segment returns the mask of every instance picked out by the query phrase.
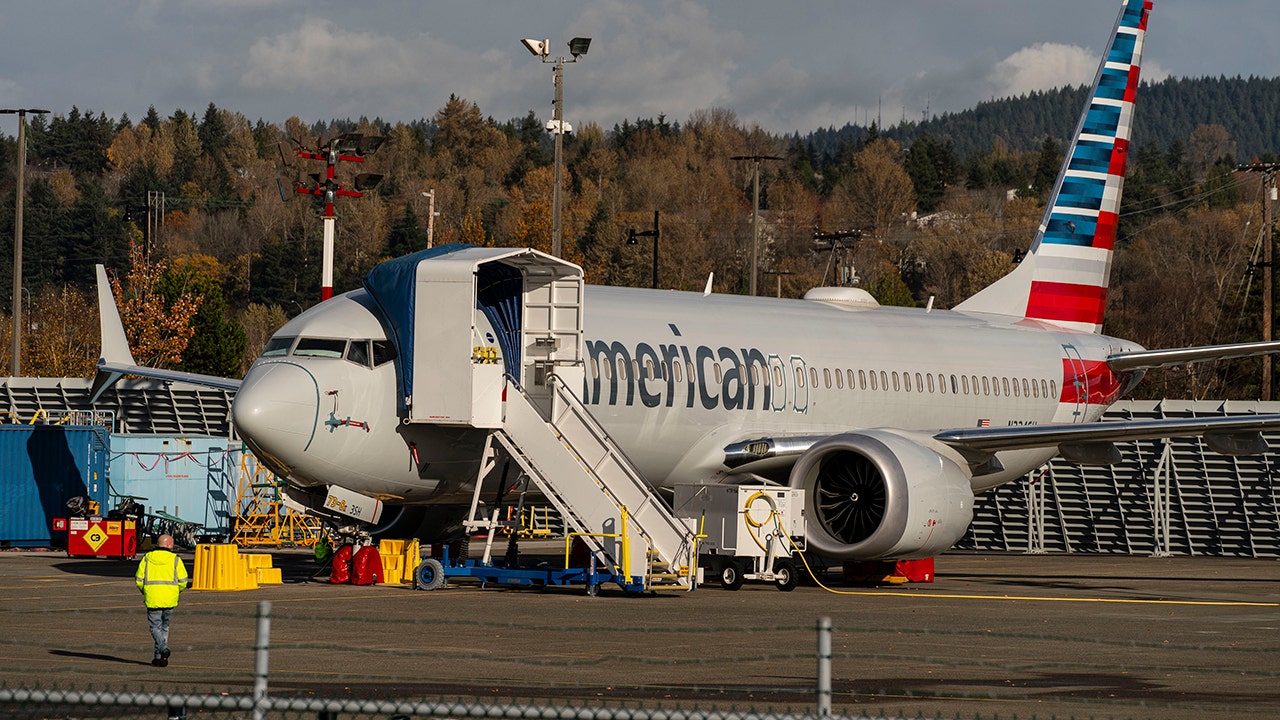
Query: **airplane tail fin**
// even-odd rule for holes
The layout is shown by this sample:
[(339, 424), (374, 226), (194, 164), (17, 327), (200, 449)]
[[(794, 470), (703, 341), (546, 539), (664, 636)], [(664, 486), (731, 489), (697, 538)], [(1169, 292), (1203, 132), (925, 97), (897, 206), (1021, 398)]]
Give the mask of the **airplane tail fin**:
[(1152, 0), (1126, 0), (1113, 30), (1109, 46), (1097, 72), (1089, 99), (1047, 204), (1046, 210), (1029, 252), (1014, 271), (958, 305), (957, 311), (1023, 316), (1095, 334), (1101, 331), (1113, 254), (1145, 33)]

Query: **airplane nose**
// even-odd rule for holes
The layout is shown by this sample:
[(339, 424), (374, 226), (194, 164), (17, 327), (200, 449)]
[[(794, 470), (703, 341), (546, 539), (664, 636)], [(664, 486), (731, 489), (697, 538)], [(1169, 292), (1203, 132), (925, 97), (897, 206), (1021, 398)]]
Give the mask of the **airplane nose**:
[(318, 384), (309, 371), (293, 363), (266, 363), (250, 370), (237, 392), (232, 407), (233, 422), (240, 436), (261, 449), (278, 457), (306, 450), (314, 438), (316, 429), (319, 399)]

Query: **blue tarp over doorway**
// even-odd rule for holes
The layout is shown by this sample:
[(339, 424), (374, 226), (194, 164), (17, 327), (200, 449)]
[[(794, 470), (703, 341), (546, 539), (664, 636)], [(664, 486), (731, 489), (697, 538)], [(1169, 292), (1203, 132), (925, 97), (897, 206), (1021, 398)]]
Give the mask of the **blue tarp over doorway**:
[[(429, 249), (380, 263), (366, 275), (362, 285), (373, 299), (380, 313), (380, 319), (396, 350), (396, 367), (399, 386), (398, 409), (402, 415), (408, 414), (404, 399), (413, 396), (416, 290), (417, 269), (420, 262), (474, 248), (465, 244), (452, 244)], [(519, 340), (521, 316), (520, 298), (523, 292), (523, 276), (520, 271), (499, 261), (482, 263), (478, 268), (476, 307), (481, 310), (494, 328), (496, 340), (504, 358), (504, 370), (515, 378), (520, 378), (521, 349)]]

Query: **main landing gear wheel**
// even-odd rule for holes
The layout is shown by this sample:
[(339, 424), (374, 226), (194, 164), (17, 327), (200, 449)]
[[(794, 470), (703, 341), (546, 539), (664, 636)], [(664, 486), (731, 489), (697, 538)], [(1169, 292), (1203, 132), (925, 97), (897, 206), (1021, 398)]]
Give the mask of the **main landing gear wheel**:
[(797, 568), (794, 562), (788, 559), (779, 559), (775, 564), (774, 574), (775, 578), (775, 585), (779, 591), (788, 592), (794, 590), (798, 584), (798, 573)]
[(743, 585), (743, 578), (741, 570), (735, 562), (727, 561), (722, 566), (719, 573), (720, 584), (724, 589), (734, 591), (738, 590)]
[(428, 558), (423, 560), (414, 572), (414, 586), (420, 590), (435, 590), (444, 586), (445, 578), (442, 564), (434, 558)]

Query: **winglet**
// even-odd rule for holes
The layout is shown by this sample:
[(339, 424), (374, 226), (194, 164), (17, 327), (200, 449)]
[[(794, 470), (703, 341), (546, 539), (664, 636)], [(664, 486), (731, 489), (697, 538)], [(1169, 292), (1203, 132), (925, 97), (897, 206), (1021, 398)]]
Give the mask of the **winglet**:
[(99, 367), (91, 386), (89, 402), (94, 404), (102, 394), (124, 376), (124, 373), (108, 369), (104, 366), (136, 366), (128, 342), (104, 267), (100, 263), (96, 268), (101, 340)]
[(712, 292), (714, 276), (714, 272), (712, 270), (709, 274), (704, 290), (703, 295), (708, 297)]

